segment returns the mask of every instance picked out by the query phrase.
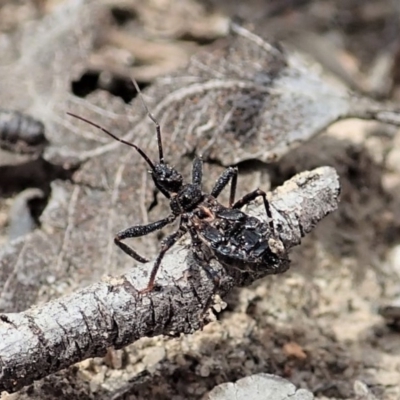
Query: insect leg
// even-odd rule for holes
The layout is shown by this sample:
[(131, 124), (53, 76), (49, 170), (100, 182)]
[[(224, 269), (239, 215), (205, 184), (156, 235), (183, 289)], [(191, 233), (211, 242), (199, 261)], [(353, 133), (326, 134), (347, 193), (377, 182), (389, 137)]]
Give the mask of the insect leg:
[(200, 156), (198, 157), (196, 157), (193, 164), (192, 175), (192, 183), (196, 185), (201, 186), (202, 181), (203, 169), (203, 164), (202, 157)]
[(272, 231), (273, 233), (274, 231), (274, 225), (271, 211), (269, 201), (268, 203), (267, 197), (265, 192), (259, 189), (257, 189), (247, 194), (233, 204), (232, 208), (240, 208), (252, 201), (256, 198), (260, 196), (263, 198), (266, 213), (269, 220), (269, 224)]
[(149, 282), (146, 288), (140, 291), (140, 294), (149, 293), (154, 287), (155, 283), (155, 279), (163, 258), (165, 254), (177, 241), (180, 238), (187, 232), (186, 228), (180, 226), (178, 230), (167, 237), (161, 242), (161, 248), (160, 252), (155, 261), (151, 272)]
[(161, 229), (168, 224), (172, 223), (177, 217), (173, 214), (159, 221), (154, 222), (147, 225), (139, 225), (131, 227), (125, 230), (121, 231), (117, 233), (114, 239), (114, 243), (119, 247), (127, 254), (131, 257), (138, 261), (142, 263), (149, 261), (148, 259), (141, 256), (134, 250), (129, 246), (122, 242), (123, 239), (144, 236), (150, 233)]
[(153, 178), (154, 183), (158, 190), (168, 199), (172, 198), (171, 197), (169, 193), (158, 184), (157, 180)]
[(229, 182), (232, 179), (231, 186), (229, 202), (229, 207), (232, 207), (234, 201), (237, 183), (238, 169), (237, 167), (229, 167), (223, 172), (216, 182), (211, 192), (211, 195), (216, 198), (219, 196), (219, 195)]

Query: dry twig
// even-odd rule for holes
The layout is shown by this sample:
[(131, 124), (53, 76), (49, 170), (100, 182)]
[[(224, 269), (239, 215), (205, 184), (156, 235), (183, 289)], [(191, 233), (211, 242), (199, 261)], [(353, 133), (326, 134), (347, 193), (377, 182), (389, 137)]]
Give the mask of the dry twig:
[[(339, 183), (336, 171), (328, 166), (299, 174), (274, 191), (271, 198), (272, 214), (285, 250), (278, 265), (261, 271), (248, 269), (242, 274), (234, 267), (225, 269), (214, 259), (206, 265), (195, 258), (187, 246), (175, 246), (163, 261), (163, 273), (158, 276), (157, 284), (162, 287), (143, 296), (138, 294), (138, 289), (145, 287), (150, 266), (146, 264), (118, 278), (109, 277), (80, 291), (40, 306), (35, 306), (24, 312), (0, 314), (0, 391), (13, 392), (34, 381), (89, 357), (103, 356), (109, 346), (120, 348), (144, 336), (188, 334), (200, 329), (211, 320), (209, 310), (216, 294), (222, 296), (235, 286), (247, 284), (263, 276), (286, 270), (288, 266), (287, 250), (299, 244), (302, 236), (311, 231), (318, 221), (338, 207)], [(262, 206), (251, 205), (248, 212), (261, 218), (264, 213)]]

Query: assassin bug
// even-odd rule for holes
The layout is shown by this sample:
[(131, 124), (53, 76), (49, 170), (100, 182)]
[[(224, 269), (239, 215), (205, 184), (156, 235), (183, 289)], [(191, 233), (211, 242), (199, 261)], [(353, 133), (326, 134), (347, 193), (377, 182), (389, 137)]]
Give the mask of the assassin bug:
[[(104, 128), (82, 117), (69, 113), (68, 114), (99, 129), (116, 140), (135, 149), (148, 164), (155, 185), (159, 190), (170, 202), (171, 215), (146, 225), (138, 225), (130, 227), (117, 233), (114, 239), (115, 244), (127, 254), (139, 262), (144, 263), (150, 261), (137, 253), (134, 249), (123, 242), (124, 239), (143, 236), (163, 228), (180, 217), (179, 229), (161, 241), (161, 248), (153, 266), (148, 284), (140, 293), (150, 292), (155, 287), (155, 279), (165, 253), (183, 236), (187, 233), (191, 234), (192, 244), (196, 249), (201, 249), (202, 245), (207, 246), (217, 258), (223, 262), (226, 266), (251, 264), (260, 267), (271, 267), (281, 249), (275, 243), (282, 243), (276, 239), (274, 225), (269, 203), (265, 192), (259, 189), (254, 190), (235, 202), (238, 171), (237, 167), (228, 167), (217, 180), (210, 194), (204, 193), (202, 189), (202, 182), (203, 166), (201, 157), (196, 157), (193, 163), (191, 183), (185, 183), (181, 174), (164, 161), (161, 130), (159, 123), (150, 112), (143, 98), (137, 82), (132, 80), (148, 116), (155, 125), (157, 137), (159, 160), (155, 163), (151, 161), (144, 151), (136, 145), (119, 138)], [(246, 214), (239, 209), (260, 196), (262, 197), (268, 222), (259, 219)], [(219, 194), (231, 182), (229, 202), (229, 206), (225, 207), (217, 201)]]

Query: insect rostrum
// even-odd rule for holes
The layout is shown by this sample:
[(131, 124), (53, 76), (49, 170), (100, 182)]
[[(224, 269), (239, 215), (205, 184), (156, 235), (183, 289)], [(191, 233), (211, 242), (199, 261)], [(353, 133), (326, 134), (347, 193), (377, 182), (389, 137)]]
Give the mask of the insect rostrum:
[[(135, 225), (117, 233), (114, 239), (115, 244), (127, 254), (141, 263), (148, 262), (148, 259), (138, 254), (134, 249), (122, 241), (127, 238), (140, 237), (161, 229), (180, 217), (179, 229), (161, 241), (161, 248), (153, 266), (147, 287), (139, 292), (143, 294), (153, 290), (156, 276), (165, 253), (185, 234), (190, 233), (193, 249), (199, 251), (205, 247), (227, 268), (233, 265), (237, 267), (252, 265), (260, 268), (270, 266), (275, 263), (280, 253), (284, 251), (282, 244), (276, 234), (270, 207), (265, 191), (257, 189), (247, 194), (235, 202), (238, 171), (237, 167), (228, 167), (217, 180), (210, 194), (202, 192), (202, 185), (203, 165), (201, 157), (196, 157), (193, 163), (191, 183), (185, 183), (182, 176), (177, 170), (166, 163), (164, 159), (160, 125), (149, 111), (142, 97), (137, 83), (133, 81), (148, 115), (156, 127), (158, 145), (159, 159), (158, 163), (153, 163), (142, 149), (135, 145), (117, 137), (102, 127), (82, 117), (69, 113), (68, 114), (89, 124), (101, 130), (116, 140), (136, 149), (149, 166), (154, 184), (170, 202), (171, 214), (158, 221), (145, 225)], [(258, 196), (262, 197), (268, 222), (262, 221), (239, 210)], [(219, 195), (231, 181), (229, 203), (228, 207), (224, 206), (217, 201)]]

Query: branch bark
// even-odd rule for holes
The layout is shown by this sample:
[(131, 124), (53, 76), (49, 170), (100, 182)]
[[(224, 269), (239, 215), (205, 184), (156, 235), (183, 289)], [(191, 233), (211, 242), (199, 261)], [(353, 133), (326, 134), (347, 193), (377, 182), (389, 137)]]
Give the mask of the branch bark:
[[(22, 313), (0, 314), (0, 391), (14, 392), (36, 380), (90, 357), (103, 356), (108, 347), (121, 348), (144, 336), (188, 334), (198, 330), (211, 320), (209, 311), (217, 294), (222, 296), (235, 286), (246, 284), (262, 276), (283, 272), (288, 268), (287, 250), (299, 244), (302, 236), (311, 231), (318, 221), (337, 208), (339, 193), (338, 176), (333, 168), (323, 167), (299, 174), (274, 191), (270, 197), (273, 217), (279, 232), (279, 237), (285, 249), (278, 263), (261, 271), (253, 271), (250, 264), (244, 273), (237, 273), (238, 268), (224, 268), (215, 260), (210, 260), (205, 266), (190, 250), (190, 246), (178, 244), (168, 253), (163, 262), (162, 270), (157, 277), (158, 289), (144, 295), (139, 295), (137, 290), (146, 286), (152, 263), (144, 264), (119, 277), (106, 277), (102, 281), (70, 295), (39, 306), (35, 306)], [(263, 219), (265, 212), (262, 205), (253, 204), (246, 211)]]
[(365, 97), (361, 97), (353, 95), (350, 98), (348, 115), (346, 115), (346, 118), (358, 118), (366, 120), (374, 120), (383, 123), (388, 124), (399, 127), (400, 125), (400, 106), (397, 104), (389, 103), (383, 104), (372, 99)]

